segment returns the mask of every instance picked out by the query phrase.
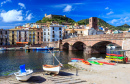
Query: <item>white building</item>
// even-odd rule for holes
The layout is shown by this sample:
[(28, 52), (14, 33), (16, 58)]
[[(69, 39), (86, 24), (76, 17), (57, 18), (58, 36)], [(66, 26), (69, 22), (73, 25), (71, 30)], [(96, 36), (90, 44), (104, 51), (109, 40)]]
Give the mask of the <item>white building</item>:
[(43, 27), (43, 42), (50, 42), (55, 41), (62, 40), (62, 27), (64, 26), (60, 25), (51, 25), (48, 27)]

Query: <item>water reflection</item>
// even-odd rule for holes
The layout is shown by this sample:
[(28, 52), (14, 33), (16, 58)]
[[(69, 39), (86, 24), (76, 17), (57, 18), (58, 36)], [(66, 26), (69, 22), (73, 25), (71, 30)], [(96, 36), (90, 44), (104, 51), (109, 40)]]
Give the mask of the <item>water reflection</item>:
[[(6, 75), (6, 73), (11, 73), (19, 70), (19, 66), (23, 64), (27, 65), (26, 66), (26, 70), (27, 69), (29, 68), (34, 70), (34, 72), (37, 71), (42, 71), (42, 65), (45, 64), (53, 64), (53, 62), (56, 66), (58, 63), (54, 58), (50, 52), (46, 51), (35, 51), (25, 52), (24, 50), (22, 51), (5, 51), (1, 53), (0, 54), (0, 76)], [(104, 59), (105, 55), (103, 54), (104, 55), (98, 54), (88, 55), (86, 54), (82, 51), (59, 51), (61, 52), (57, 51), (53, 51), (55, 52), (55, 55), (57, 58), (61, 63), (66, 64), (70, 61), (71, 61), (71, 59), (72, 57), (83, 58), (86, 60), (91, 57), (93, 56), (94, 57), (103, 57)]]

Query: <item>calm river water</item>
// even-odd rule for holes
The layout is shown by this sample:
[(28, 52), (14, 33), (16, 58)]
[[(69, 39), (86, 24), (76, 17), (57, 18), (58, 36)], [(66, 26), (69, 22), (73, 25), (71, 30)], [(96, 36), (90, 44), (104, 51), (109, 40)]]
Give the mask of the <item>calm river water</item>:
[[(52, 54), (47, 51), (35, 51), (25, 52), (24, 50), (22, 51), (0, 51), (0, 76), (6, 76), (11, 74), (19, 70), (19, 66), (23, 64), (25, 64), (27, 70), (28, 69), (33, 69), (34, 72), (41, 71), (43, 71), (42, 66), (44, 64), (53, 64), (53, 59), (55, 58), (53, 58)], [(97, 54), (87, 55), (82, 51), (55, 51), (55, 55), (61, 63), (66, 64), (70, 61), (71, 61), (71, 59), (72, 57), (83, 58), (86, 60), (91, 57), (103, 57), (104, 59), (105, 55), (106, 54)], [(56, 65), (59, 63), (55, 60), (54, 60), (54, 64)]]

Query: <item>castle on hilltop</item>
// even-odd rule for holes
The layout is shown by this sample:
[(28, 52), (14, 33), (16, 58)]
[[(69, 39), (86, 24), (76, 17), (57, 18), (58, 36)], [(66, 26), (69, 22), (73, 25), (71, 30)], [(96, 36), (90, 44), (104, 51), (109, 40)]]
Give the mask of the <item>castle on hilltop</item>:
[[(50, 15), (45, 14), (45, 18), (50, 18), (51, 20), (54, 16), (58, 16), (62, 17), (63, 16), (61, 15), (54, 15), (50, 14)], [(67, 15), (63, 15), (65, 18), (66, 16)]]

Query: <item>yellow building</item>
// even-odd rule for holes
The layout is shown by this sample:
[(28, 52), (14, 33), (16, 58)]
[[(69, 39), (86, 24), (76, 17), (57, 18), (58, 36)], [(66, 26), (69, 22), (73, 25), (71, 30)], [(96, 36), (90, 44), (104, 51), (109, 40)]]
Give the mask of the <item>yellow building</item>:
[(65, 29), (65, 35), (68, 34), (74, 34), (78, 36), (84, 36), (88, 35), (88, 29)]
[(16, 44), (17, 40), (17, 29), (9, 29), (9, 41), (10, 45)]

